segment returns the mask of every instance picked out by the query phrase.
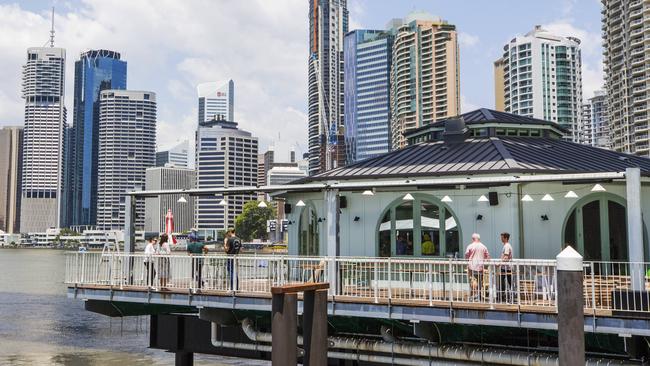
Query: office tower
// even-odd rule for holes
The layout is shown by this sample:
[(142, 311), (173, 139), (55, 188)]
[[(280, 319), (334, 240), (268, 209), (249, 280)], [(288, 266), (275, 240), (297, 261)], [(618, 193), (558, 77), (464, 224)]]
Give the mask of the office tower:
[[(245, 186), (256, 186), (257, 180), (258, 139), (249, 132), (239, 129), (236, 122), (215, 119), (212, 121), (199, 124), (196, 134), (196, 159), (197, 189)], [(217, 231), (226, 229), (234, 224), (235, 217), (241, 213), (244, 204), (249, 201), (258, 199), (255, 194), (235, 194), (226, 196), (219, 194), (208, 196), (199, 196), (196, 201), (196, 227), (206, 236), (215, 237)]]
[(402, 19), (393, 19), (389, 25), (389, 30), (394, 36), (391, 71), (391, 149), (399, 149), (406, 145), (404, 133), (439, 120), (460, 114), (459, 59), (456, 27), (443, 20), (426, 13), (415, 12)]
[(79, 60), (75, 62), (73, 132), (73, 138), (69, 147), (72, 151), (69, 155), (72, 160), (68, 162), (69, 169), (68, 176), (69, 182), (66, 182), (66, 189), (70, 190), (69, 219), (69, 225), (95, 225), (97, 212), (98, 168), (99, 136), (99, 104), (100, 94), (103, 90), (114, 89), (127, 89), (127, 63), (120, 59), (120, 53), (113, 51), (100, 49), (87, 51), (82, 53)]
[(350, 164), (388, 152), (390, 148), (390, 82), (391, 50), (394, 37), (385, 31), (375, 30), (355, 30), (346, 34), (344, 41), (344, 72), (345, 76), (344, 93), (344, 106), (346, 163)]
[(602, 20), (605, 82), (608, 123), (611, 137), (611, 146), (613, 150), (648, 157), (650, 156), (650, 140), (649, 136), (650, 124), (650, 117), (648, 113), (648, 98), (650, 90), (650, 79), (647, 75), (650, 62), (650, 49), (647, 45), (648, 35), (647, 30), (650, 26), (650, 16), (648, 12), (650, 5), (648, 1), (634, 0), (603, 0)]
[[(581, 117), (582, 88), (580, 40), (573, 37), (564, 37), (552, 34), (538, 25), (524, 36), (517, 36), (504, 46), (503, 60), (504, 64), (503, 76), (505, 111), (511, 113), (556, 122), (571, 132), (569, 138), (575, 141), (579, 140), (579, 131), (577, 127)], [(495, 81), (495, 85), (500, 83), (499, 79)]]
[(21, 188), (23, 127), (8, 127), (0, 128), (0, 230), (9, 233), (20, 233), (19, 228)]
[(168, 150), (156, 152), (156, 167), (172, 166), (180, 168), (188, 168), (189, 140), (185, 140), (173, 147)]
[[(156, 126), (156, 94), (148, 91), (116, 90), (105, 90), (100, 93), (99, 114), (98, 190), (97, 195), (97, 227), (106, 230), (124, 228), (125, 200), (125, 192), (144, 189), (146, 169), (155, 166)], [(136, 229), (142, 229), (144, 225), (144, 200), (136, 200), (135, 223)]]
[(257, 185), (262, 186), (267, 184), (267, 173), (272, 167), (275, 161), (275, 155), (273, 146), (269, 146), (266, 152), (258, 155), (258, 172)]
[[(170, 208), (174, 217), (174, 232), (182, 232), (191, 229), (194, 225), (194, 196), (176, 194), (172, 195), (165, 195), (145, 198), (145, 222), (144, 231), (165, 232), (165, 216)], [(155, 167), (146, 169), (145, 190), (154, 190), (191, 189), (195, 188), (196, 178), (195, 171), (190, 169), (172, 166), (165, 167)], [(183, 198), (180, 203), (181, 196)]]
[(267, 173), (267, 181), (264, 185), (279, 185), (288, 184), (296, 180), (303, 178), (307, 176), (305, 172), (299, 168), (296, 163), (284, 163), (281, 165), (272, 167)]
[(234, 81), (230, 80), (226, 82), (210, 82), (199, 84), (197, 88), (198, 94), (198, 122), (200, 123), (217, 119), (222, 119), (228, 121), (234, 121)]
[(611, 148), (609, 128), (607, 114), (607, 107), (606, 100), (607, 96), (604, 90), (599, 90), (595, 92), (593, 97), (583, 104), (583, 121), (584, 139), (583, 143), (598, 147), (607, 148)]
[[(309, 155), (309, 174), (313, 175), (333, 167), (345, 165), (344, 127), (343, 88), (344, 79), (343, 40), (348, 30), (348, 19), (347, 0), (309, 0), (309, 45), (310, 49), (308, 63), (308, 133)], [(329, 160), (331, 167), (326, 167)]]
[(23, 68), (23, 97), (25, 101), (21, 206), (20, 227), (21, 232), (42, 232), (51, 227), (58, 227), (60, 222), (63, 181), (63, 169), (64, 141), (66, 125), (65, 92), (65, 50), (61, 48), (49, 47), (28, 48), (27, 61)]
[(504, 76), (505, 62), (505, 58), (500, 58), (494, 62), (494, 77), (495, 83), (494, 87), (495, 97), (495, 110), (500, 111), (505, 111), (505, 99), (504, 95), (505, 85), (504, 86), (505, 81)]

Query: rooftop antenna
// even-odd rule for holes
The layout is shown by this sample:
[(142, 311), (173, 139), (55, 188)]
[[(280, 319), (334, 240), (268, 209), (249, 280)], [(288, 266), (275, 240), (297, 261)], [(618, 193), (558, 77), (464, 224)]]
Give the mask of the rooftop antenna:
[(53, 5), (52, 9), (51, 20), (50, 40), (50, 47), (54, 47), (54, 38), (55, 34), (54, 25), (54, 14), (55, 9)]

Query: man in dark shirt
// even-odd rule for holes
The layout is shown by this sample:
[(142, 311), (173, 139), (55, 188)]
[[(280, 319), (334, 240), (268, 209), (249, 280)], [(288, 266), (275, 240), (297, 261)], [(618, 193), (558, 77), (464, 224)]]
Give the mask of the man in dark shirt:
[(208, 249), (206, 244), (199, 241), (198, 235), (194, 231), (188, 236), (189, 242), (187, 248), (187, 252), (192, 256), (198, 256), (193, 258), (192, 259), (192, 277), (196, 282), (196, 288), (201, 289), (203, 284), (202, 280), (202, 276), (203, 258), (199, 257), (208, 253)]

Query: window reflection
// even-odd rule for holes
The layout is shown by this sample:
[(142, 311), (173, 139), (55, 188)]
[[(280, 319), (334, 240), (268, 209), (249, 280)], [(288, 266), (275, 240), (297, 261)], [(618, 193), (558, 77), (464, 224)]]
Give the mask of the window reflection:
[(413, 256), (413, 202), (405, 202), (398, 206), (395, 211), (396, 218), (395, 222), (396, 232), (396, 247), (395, 253), (399, 256), (408, 255)]
[(391, 210), (388, 210), (384, 216), (380, 224), (379, 231), (379, 257), (387, 257), (391, 256)]
[(439, 244), (440, 236), (440, 210), (437, 205), (427, 202), (422, 202), (421, 205), (421, 252), (423, 256), (440, 256), (440, 242)]

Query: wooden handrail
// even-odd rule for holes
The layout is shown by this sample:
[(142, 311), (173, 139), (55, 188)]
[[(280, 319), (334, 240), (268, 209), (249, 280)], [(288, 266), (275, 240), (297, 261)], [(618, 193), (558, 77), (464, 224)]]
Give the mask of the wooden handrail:
[(309, 283), (289, 284), (281, 286), (271, 287), (271, 294), (279, 294), (296, 293), (308, 291), (321, 290), (329, 289), (329, 283), (321, 282), (319, 283)]

